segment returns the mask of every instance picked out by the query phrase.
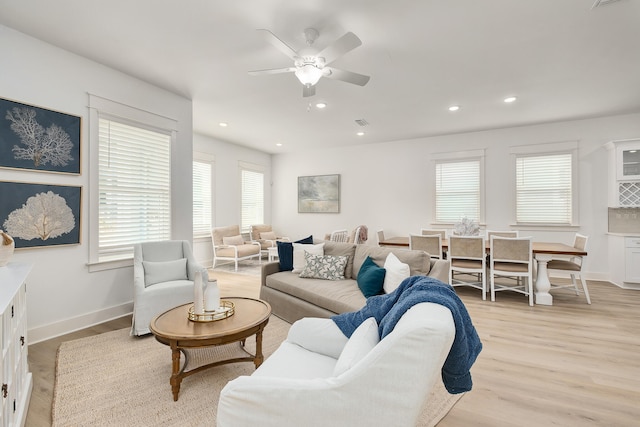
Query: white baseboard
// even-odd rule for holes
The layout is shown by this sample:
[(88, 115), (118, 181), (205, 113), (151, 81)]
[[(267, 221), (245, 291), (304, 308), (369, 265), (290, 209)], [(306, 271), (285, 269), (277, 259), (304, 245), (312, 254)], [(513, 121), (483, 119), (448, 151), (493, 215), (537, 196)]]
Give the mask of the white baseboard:
[(28, 340), (29, 344), (33, 344), (89, 327), (112, 320), (131, 314), (133, 311), (133, 302), (129, 302), (118, 306), (111, 307), (98, 311), (79, 316), (43, 326), (28, 329)]

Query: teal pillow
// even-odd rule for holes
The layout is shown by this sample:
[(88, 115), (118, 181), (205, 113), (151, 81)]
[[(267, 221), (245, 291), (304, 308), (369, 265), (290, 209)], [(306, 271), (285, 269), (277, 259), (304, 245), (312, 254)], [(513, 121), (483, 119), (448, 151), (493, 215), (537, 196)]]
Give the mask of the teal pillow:
[(386, 271), (384, 268), (380, 267), (368, 256), (362, 265), (357, 276), (357, 283), (361, 291), (366, 298), (373, 296), (378, 295), (383, 293), (383, 287)]

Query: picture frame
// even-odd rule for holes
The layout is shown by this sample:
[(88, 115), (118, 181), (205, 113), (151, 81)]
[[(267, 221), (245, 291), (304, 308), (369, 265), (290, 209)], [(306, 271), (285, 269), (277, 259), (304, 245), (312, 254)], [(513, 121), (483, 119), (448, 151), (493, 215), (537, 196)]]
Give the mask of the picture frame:
[(79, 175), (81, 170), (81, 137), (82, 121), (81, 117), (7, 99), (0, 98), (0, 167), (3, 168)]
[(82, 186), (76, 186), (0, 181), (0, 228), (9, 234), (15, 240), (15, 249), (81, 244), (81, 224)]
[(298, 213), (340, 213), (340, 174), (334, 174), (332, 175), (302, 176), (298, 177)]

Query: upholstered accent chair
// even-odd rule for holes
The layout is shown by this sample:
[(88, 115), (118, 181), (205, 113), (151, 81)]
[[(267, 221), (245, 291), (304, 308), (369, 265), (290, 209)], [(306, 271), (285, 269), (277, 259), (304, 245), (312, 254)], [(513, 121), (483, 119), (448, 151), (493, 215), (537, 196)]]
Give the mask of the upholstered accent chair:
[(250, 376), (241, 376), (229, 382), (221, 392), (218, 406), (217, 427), (290, 426), (321, 427), (384, 426), (415, 426), (431, 390), (441, 376), (441, 371), (454, 340), (455, 326), (451, 312), (446, 307), (433, 303), (419, 303), (408, 310), (400, 319), (392, 331), (380, 341), (377, 324), (373, 330), (367, 321), (348, 339), (331, 319), (305, 317), (292, 325), (287, 338), (271, 356)]
[(251, 240), (260, 244), (262, 253), (267, 255), (268, 251), (268, 248), (277, 246), (276, 241), (290, 241), (289, 237), (278, 236), (273, 230), (271, 225), (263, 224), (259, 224), (257, 225), (251, 225), (250, 232)]
[(261, 243), (250, 241), (245, 241), (240, 232), (239, 225), (230, 225), (232, 226), (217, 227), (212, 230), (213, 258), (213, 267), (214, 269), (219, 261), (234, 261), (235, 265), (235, 271), (237, 271), (239, 261), (247, 260), (253, 258), (261, 259)]
[(443, 259), (442, 243), (442, 239), (441, 234), (427, 235), (420, 235), (410, 234), (409, 239), (409, 250), (422, 250), (428, 253), (431, 258)]
[[(134, 281), (134, 306), (131, 331), (131, 335), (144, 335), (150, 333), (149, 325), (153, 317), (176, 306), (192, 302), (194, 298), (194, 282), (196, 270), (205, 270), (195, 261), (189, 241), (169, 241), (147, 242), (134, 245), (134, 258), (133, 263)], [(204, 280), (208, 280), (205, 275)]]

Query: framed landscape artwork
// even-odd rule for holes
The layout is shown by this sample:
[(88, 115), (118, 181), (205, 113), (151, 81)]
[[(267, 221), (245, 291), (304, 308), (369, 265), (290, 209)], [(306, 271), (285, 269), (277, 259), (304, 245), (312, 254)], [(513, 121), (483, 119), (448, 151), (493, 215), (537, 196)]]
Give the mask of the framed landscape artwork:
[(340, 213), (340, 175), (336, 174), (334, 175), (302, 176), (298, 178), (298, 213)]
[(15, 249), (76, 244), (80, 244), (82, 193), (82, 187), (72, 186), (40, 184), (0, 181), (0, 228), (9, 234), (15, 241)]
[(47, 109), (0, 98), (0, 167), (18, 169), (74, 174), (80, 174), (81, 117), (67, 114)]

